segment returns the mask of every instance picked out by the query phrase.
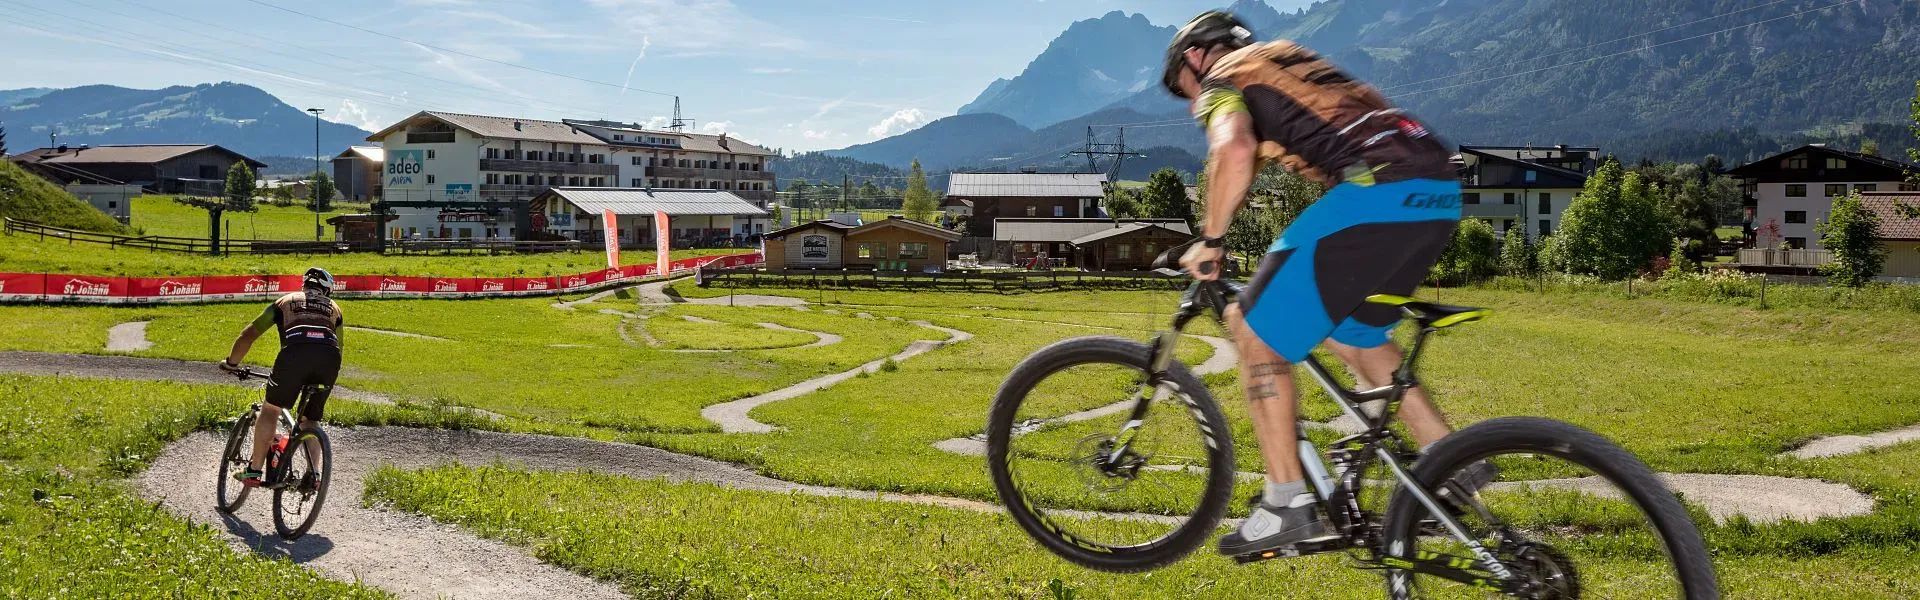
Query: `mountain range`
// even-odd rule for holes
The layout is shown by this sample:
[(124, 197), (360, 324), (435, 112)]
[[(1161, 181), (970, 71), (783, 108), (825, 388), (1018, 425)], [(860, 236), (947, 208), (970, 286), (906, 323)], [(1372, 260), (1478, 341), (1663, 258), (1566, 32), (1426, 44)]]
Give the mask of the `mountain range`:
[[(144, 90), (105, 85), (93, 85), (62, 89), (35, 88), (0, 91), (0, 123), (7, 128), (10, 150), (17, 152), (46, 144), (50, 133), (58, 133), (58, 144), (215, 143), (258, 159), (286, 156), (311, 157), (315, 150), (315, 117), (258, 88), (233, 82)], [(353, 144), (364, 145), (368, 132), (357, 127), (322, 120), (318, 132), (320, 152), (331, 153)]]
[[(1524, 0), (1324, 0), (1297, 12), (1281, 13), (1260, 0), (1239, 0), (1230, 7), (1263, 39), (1291, 39), (1317, 49), (1359, 79), (1373, 82), (1395, 102), (1427, 121), (1453, 142), (1467, 144), (1597, 145), (1622, 157), (1699, 160), (1670, 153), (1708, 151), (1736, 161), (1775, 149), (1766, 145), (1790, 140), (1857, 139), (1903, 121), (1920, 64), (1920, 3), (1895, 0), (1753, 2), (1746, 0), (1591, 0), (1583, 3)], [(1192, 127), (1172, 124), (1186, 117), (1185, 106), (1157, 86), (1160, 57), (1173, 28), (1117, 12), (1072, 24), (1017, 76), (993, 81), (955, 116), (885, 139), (828, 153), (900, 167), (917, 156), (927, 168), (1084, 167), (1084, 158), (1058, 156), (1087, 137), (1087, 125), (1148, 123), (1125, 130), (1128, 147), (1168, 146), (1203, 156), (1203, 139)], [(1101, 142), (1113, 142), (1118, 127), (1095, 127)], [(1910, 145), (1910, 139), (1878, 139), (1885, 146)]]

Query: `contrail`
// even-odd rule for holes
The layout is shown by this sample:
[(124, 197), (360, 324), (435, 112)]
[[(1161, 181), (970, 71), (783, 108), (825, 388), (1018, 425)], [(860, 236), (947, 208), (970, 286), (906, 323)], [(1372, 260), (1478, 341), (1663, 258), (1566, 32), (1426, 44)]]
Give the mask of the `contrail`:
[(642, 47), (639, 53), (631, 63), (625, 79), (622, 85), (621, 96), (624, 96), (631, 79), (632, 74), (638, 63), (645, 57), (647, 49), (650, 45), (650, 37), (643, 35), (643, 40)]

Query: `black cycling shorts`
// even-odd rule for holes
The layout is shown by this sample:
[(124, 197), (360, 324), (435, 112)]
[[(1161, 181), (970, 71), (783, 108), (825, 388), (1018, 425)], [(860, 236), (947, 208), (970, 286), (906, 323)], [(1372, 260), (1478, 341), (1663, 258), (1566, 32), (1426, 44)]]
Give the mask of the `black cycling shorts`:
[(341, 350), (325, 344), (295, 344), (283, 347), (277, 356), (265, 394), (267, 402), (283, 409), (292, 409), (302, 389), (309, 385), (315, 386), (315, 391), (308, 399), (301, 416), (315, 422), (321, 421), (326, 401), (333, 388), (342, 364)]

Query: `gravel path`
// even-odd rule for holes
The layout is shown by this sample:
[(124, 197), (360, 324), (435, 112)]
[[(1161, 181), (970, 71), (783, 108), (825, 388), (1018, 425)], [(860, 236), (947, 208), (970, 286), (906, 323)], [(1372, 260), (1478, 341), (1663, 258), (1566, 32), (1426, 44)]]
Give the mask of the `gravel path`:
[(914, 321), (913, 324), (945, 333), (949, 336), (947, 340), (939, 341), (916, 340), (900, 352), (886, 358), (874, 360), (849, 370), (819, 377), (759, 395), (705, 407), (701, 412), (702, 417), (718, 425), (726, 433), (771, 433), (774, 427), (751, 418), (748, 414), (751, 410), (767, 403), (790, 399), (821, 390), (864, 373), (876, 372), (889, 360), (898, 363), (941, 347), (965, 341), (973, 337), (971, 333), (938, 326), (922, 321)]
[[(1763, 523), (1784, 520), (1812, 521), (1820, 518), (1853, 516), (1870, 513), (1874, 507), (1874, 499), (1845, 485), (1818, 480), (1755, 475), (1660, 473), (1664, 482), (1687, 501), (1702, 505), (1716, 521), (1723, 522), (1735, 514), (1745, 515), (1750, 520)], [(1619, 491), (1610, 484), (1595, 477), (1493, 483), (1488, 490), (1546, 487), (1574, 490), (1603, 497), (1620, 497)]]
[(1782, 456), (1804, 459), (1822, 458), (1864, 452), (1872, 449), (1916, 440), (1920, 440), (1920, 424), (1908, 427), (1862, 435), (1840, 435), (1817, 438), (1798, 448), (1782, 454)]
[(730, 297), (700, 298), (687, 298), (666, 294), (665, 288), (681, 278), (644, 284), (635, 288), (640, 304), (663, 304), (686, 303), (707, 305), (760, 306), (785, 306), (804, 310), (808, 302), (801, 298), (782, 296), (734, 294)]
[(137, 352), (151, 349), (154, 344), (145, 336), (149, 321), (137, 321), (114, 325), (108, 331), (108, 339), (106, 347), (107, 352)]

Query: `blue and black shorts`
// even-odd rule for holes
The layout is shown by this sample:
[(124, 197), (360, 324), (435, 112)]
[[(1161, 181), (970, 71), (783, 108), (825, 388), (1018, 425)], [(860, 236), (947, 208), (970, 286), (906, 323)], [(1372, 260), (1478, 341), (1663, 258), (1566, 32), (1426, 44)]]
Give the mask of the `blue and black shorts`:
[(1370, 348), (1385, 344), (1400, 315), (1394, 307), (1365, 302), (1373, 294), (1409, 295), (1424, 280), (1450, 238), (1461, 216), (1459, 183), (1451, 180), (1416, 179), (1370, 185), (1349, 182), (1337, 185), (1306, 210), (1283, 233), (1270, 249), (1240, 301), (1248, 326), (1269, 347), (1288, 361), (1301, 361), (1328, 337), (1351, 347)]

